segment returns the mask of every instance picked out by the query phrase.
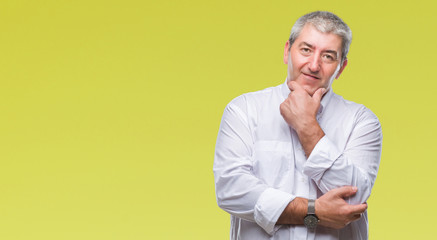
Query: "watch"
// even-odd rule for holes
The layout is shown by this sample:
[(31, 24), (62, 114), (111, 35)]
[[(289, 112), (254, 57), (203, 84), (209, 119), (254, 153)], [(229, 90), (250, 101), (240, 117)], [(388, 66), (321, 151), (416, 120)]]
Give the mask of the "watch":
[(315, 230), (315, 229), (317, 225), (320, 220), (318, 218), (315, 213), (315, 200), (311, 199), (308, 199), (308, 210), (307, 214), (304, 218), (304, 223), (306, 227), (310, 230)]

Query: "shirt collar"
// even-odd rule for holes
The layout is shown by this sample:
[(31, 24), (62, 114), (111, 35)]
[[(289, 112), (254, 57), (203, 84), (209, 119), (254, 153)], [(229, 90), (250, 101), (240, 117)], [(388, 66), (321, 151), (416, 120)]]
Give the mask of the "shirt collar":
[[(320, 108), (319, 109), (318, 114), (321, 114), (326, 107), (330, 101), (333, 95), (333, 91), (331, 86), (326, 94), (322, 97), (321, 104)], [(287, 78), (283, 84), (282, 83), (281, 89), (284, 99), (285, 100), (291, 92), (287, 84)]]

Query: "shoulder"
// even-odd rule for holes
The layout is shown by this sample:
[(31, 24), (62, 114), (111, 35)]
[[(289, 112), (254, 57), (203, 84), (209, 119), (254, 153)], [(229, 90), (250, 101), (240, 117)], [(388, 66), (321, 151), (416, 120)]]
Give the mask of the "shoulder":
[(227, 106), (227, 108), (237, 107), (241, 108), (254, 107), (260, 106), (265, 104), (276, 98), (280, 98), (281, 90), (281, 85), (277, 85), (279, 86), (270, 87), (257, 91), (245, 93), (231, 100)]
[(345, 99), (341, 96), (336, 94), (334, 94), (333, 98), (333, 102), (336, 108), (340, 110), (342, 110), (343, 114), (348, 115), (353, 118), (356, 123), (363, 122), (373, 122), (378, 124), (379, 126), (379, 120), (377, 116), (368, 108), (362, 104), (356, 103)]

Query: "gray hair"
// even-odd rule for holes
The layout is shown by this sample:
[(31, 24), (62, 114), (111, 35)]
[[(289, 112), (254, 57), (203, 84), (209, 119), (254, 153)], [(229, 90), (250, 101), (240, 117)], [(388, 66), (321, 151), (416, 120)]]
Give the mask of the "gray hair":
[(296, 22), (292, 28), (289, 40), (290, 48), (299, 35), (304, 26), (308, 23), (310, 23), (319, 31), (323, 33), (334, 33), (342, 38), (341, 61), (341, 65), (342, 65), (347, 56), (352, 39), (352, 33), (348, 25), (340, 18), (336, 15), (330, 12), (324, 11), (316, 11), (307, 14), (299, 18)]

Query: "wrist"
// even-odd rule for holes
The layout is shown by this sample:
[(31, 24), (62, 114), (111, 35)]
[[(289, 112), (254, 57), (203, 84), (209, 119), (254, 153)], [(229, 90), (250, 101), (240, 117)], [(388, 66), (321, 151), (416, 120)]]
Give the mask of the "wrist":
[(303, 220), (307, 213), (308, 201), (308, 200), (304, 198), (296, 197), (294, 200), (289, 203), (277, 221), (277, 224), (303, 224)]
[(317, 216), (319, 220), (319, 224), (322, 225), (324, 225), (326, 219), (324, 214), (327, 214), (322, 210), (326, 209), (326, 205), (324, 208), (323, 203), (320, 202), (320, 199), (316, 199), (315, 202), (315, 213)]
[(303, 130), (296, 130), (299, 139), (301, 144), (304, 149), (306, 157), (309, 157), (312, 151), (321, 138), (322, 138), (326, 135), (325, 134), (318, 123), (316, 122), (314, 123), (313, 123)]
[(309, 136), (311, 136), (317, 133), (321, 129), (316, 119), (314, 118), (312, 118), (305, 121), (301, 121), (303, 122), (295, 129), (299, 137), (305, 138)]
[(304, 224), (310, 231), (314, 231), (320, 221), (317, 215), (316, 214), (315, 200), (311, 199), (308, 199), (308, 203), (307, 214), (304, 219)]
[(319, 199), (316, 199), (315, 202), (315, 214), (318, 216), (320, 216), (320, 208), (321, 210)]

